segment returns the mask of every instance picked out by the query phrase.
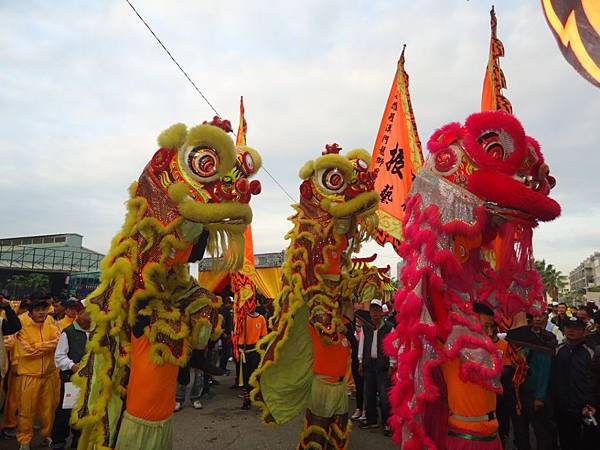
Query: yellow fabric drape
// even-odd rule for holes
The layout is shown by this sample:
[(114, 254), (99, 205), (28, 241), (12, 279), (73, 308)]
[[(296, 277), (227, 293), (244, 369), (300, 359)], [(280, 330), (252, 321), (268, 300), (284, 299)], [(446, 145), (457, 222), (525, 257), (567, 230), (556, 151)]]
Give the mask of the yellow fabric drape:
[(283, 272), (281, 268), (261, 268), (256, 270), (256, 276), (252, 278), (257, 287), (265, 297), (274, 299), (282, 289), (282, 280)]
[[(282, 279), (283, 273), (281, 268), (259, 268), (251, 278), (256, 285), (259, 291), (267, 298), (275, 298), (282, 289)], [(230, 273), (224, 272), (212, 272), (199, 272), (198, 277), (199, 284), (213, 293), (217, 288)]]

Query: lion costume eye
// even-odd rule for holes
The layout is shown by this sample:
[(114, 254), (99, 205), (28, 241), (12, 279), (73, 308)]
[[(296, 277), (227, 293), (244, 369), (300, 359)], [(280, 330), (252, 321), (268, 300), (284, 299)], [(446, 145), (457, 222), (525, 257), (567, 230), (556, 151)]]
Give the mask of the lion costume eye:
[(242, 162), (245, 170), (247, 174), (254, 174), (256, 170), (256, 166), (253, 158), (251, 153), (247, 152), (245, 152), (242, 157)]
[(488, 130), (479, 136), (478, 142), (489, 156), (500, 161), (508, 159), (512, 154), (514, 150), (514, 144), (510, 136), (502, 130), (497, 131), (495, 130)]
[(186, 159), (187, 164), (191, 172), (203, 182), (209, 181), (218, 176), (219, 156), (215, 150), (209, 147), (199, 146), (189, 149)]
[(346, 186), (346, 182), (342, 173), (339, 169), (335, 168), (324, 169), (318, 172), (318, 180), (320, 184), (324, 189), (333, 193), (338, 193), (342, 191)]

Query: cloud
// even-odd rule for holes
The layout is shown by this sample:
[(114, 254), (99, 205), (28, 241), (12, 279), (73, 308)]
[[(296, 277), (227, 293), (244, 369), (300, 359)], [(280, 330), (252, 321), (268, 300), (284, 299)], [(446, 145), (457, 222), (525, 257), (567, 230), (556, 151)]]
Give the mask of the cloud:
[[(286, 2), (274, 8), (272, 2), (138, 1), (133, 3), (223, 117), (237, 121), (239, 95), (245, 95), (250, 144), (261, 151), (265, 166), (295, 198), (298, 192), (297, 170), (306, 160), (314, 158), (327, 143), (337, 142), (346, 150), (360, 146), (371, 150), (403, 42), (408, 44), (406, 66), (411, 78), (411, 95), (422, 141), (444, 123), (462, 119), (478, 109), (489, 40), (488, 6), (461, 1), (384, 2)], [(0, 113), (0, 143), (3, 235), (72, 231), (83, 234), (89, 247), (104, 252), (122, 221), (128, 184), (136, 178), (155, 150), (157, 133), (174, 122), (199, 123), (214, 114), (160, 48), (125, 2), (67, 2), (42, 3), (14, 2), (0, 6), (4, 24), (0, 31)], [(499, 34), (507, 49), (502, 64), (509, 85), (506, 93), (526, 130), (540, 141), (559, 184), (554, 192), (563, 205), (563, 218), (541, 226), (536, 237), (537, 254), (567, 272), (600, 246), (598, 200), (600, 192), (597, 181), (600, 103), (593, 100), (599, 93), (564, 61), (546, 25), (538, 3), (510, 1), (498, 8)], [(257, 252), (283, 250), (291, 200), (262, 172), (263, 194), (253, 201), (255, 248)], [(377, 250), (381, 266), (399, 259), (391, 249), (369, 244), (364, 254)]]

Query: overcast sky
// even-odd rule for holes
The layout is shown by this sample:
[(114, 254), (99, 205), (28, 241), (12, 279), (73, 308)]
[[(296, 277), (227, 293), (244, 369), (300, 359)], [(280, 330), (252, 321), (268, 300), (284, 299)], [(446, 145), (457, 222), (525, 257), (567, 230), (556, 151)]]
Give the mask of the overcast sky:
[[(297, 198), (299, 182), (297, 171), (305, 161), (318, 156), (326, 143), (337, 142), (347, 150), (361, 146), (371, 151), (403, 42), (407, 44), (406, 68), (411, 78), (411, 96), (421, 138), (424, 143), (436, 128), (450, 121), (461, 121), (478, 110), (489, 41), (489, 2), (449, 0), (391, 1), (188, 1), (134, 0), (134, 4), (222, 116), (237, 124), (239, 95), (245, 95), (249, 144), (260, 150), (266, 168)], [(2, 171), (0, 178), (0, 237), (70, 232), (83, 234), (85, 246), (104, 253), (123, 220), (127, 189), (157, 149), (155, 138), (163, 128), (180, 121), (192, 126), (212, 117), (213, 113), (160, 48), (124, 0), (25, 1), (0, 3), (0, 155)], [(564, 60), (544, 20), (539, 1), (495, 1), (500, 35), (507, 52), (501, 63), (509, 85), (506, 94), (528, 134), (538, 139), (559, 185), (552, 193), (564, 208), (561, 219), (539, 226), (535, 241), (536, 258), (550, 261), (566, 274), (600, 246), (600, 91), (579, 76)], [(255, 253), (285, 249), (284, 233), (289, 229), (290, 199), (262, 172), (263, 193), (252, 200)], [(395, 264), (399, 260), (392, 249), (369, 244), (362, 254), (379, 253), (378, 265)]]

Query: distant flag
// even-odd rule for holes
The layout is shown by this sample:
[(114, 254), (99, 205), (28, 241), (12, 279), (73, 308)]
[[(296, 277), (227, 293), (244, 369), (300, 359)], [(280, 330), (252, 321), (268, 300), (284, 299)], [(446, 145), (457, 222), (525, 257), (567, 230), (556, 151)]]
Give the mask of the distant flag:
[(600, 1), (596, 0), (542, 0), (542, 5), (546, 19), (563, 55), (572, 66), (585, 78), (596, 86), (600, 88)]
[[(252, 279), (256, 274), (253, 245), (253, 240), (251, 227), (249, 224), (244, 234), (245, 238), (244, 261), (241, 270), (231, 274), (231, 285), (234, 296), (234, 326), (232, 343), (235, 357), (239, 359), (239, 350), (237, 344), (237, 338), (243, 331), (244, 316), (251, 305), (255, 303), (256, 299), (256, 286)], [(246, 146), (247, 123), (244, 115), (245, 111), (243, 101), (243, 97), (240, 98), (240, 115), (238, 131), (236, 141), (236, 145), (241, 146)]]
[(403, 238), (402, 225), (406, 207), (406, 200), (414, 178), (423, 165), (422, 149), (411, 104), (409, 92), (409, 78), (404, 68), (404, 47), (397, 65), (397, 69), (381, 122), (374, 148), (372, 157), (371, 168), (378, 170), (375, 187), (380, 196), (380, 203), (378, 211), (379, 223), (375, 238), (376, 242), (382, 246), (387, 242), (391, 243), (397, 253), (399, 253), (400, 244)]
[(241, 96), (240, 101), (240, 115), (239, 124), (236, 142), (237, 145), (246, 145), (247, 123), (244, 114), (245, 112), (243, 100), (243, 96)]
[(494, 7), (491, 8), (490, 15), (491, 35), (488, 62), (485, 73), (481, 103), (481, 110), (486, 111), (503, 110), (512, 113), (512, 106), (509, 100), (502, 94), (502, 90), (506, 88), (506, 81), (503, 72), (500, 67), (500, 63), (499, 58), (504, 56), (504, 47), (501, 41), (496, 36), (497, 22)]

